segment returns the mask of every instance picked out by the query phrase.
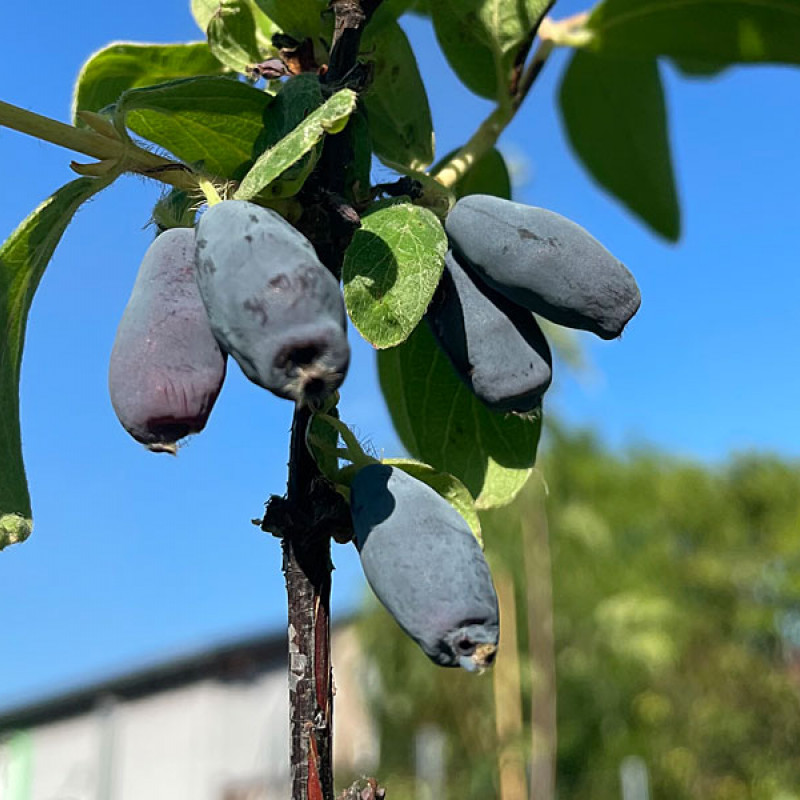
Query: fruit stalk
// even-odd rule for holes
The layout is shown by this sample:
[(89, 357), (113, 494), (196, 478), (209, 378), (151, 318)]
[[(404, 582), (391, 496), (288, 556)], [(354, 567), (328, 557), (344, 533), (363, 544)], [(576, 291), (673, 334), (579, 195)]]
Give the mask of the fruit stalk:
[[(314, 507), (312, 488), (321, 476), (306, 446), (305, 433), (310, 417), (309, 409), (297, 407), (295, 411), (292, 426), (287, 498), (288, 518), (299, 520), (282, 531), (284, 570), (288, 598), (290, 710), (290, 767), (292, 800), (333, 800), (332, 738), (333, 718), (332, 677), (330, 655), (330, 600), (331, 578), (330, 541), (334, 526), (302, 524), (301, 519), (311, 519), (324, 519), (324, 509)], [(335, 32), (326, 82), (338, 81), (355, 66), (361, 33), (369, 17), (382, 0), (334, 0), (331, 5), (335, 15)], [(343, 251), (336, 253), (320, 247), (310, 230), (309, 236), (326, 266), (335, 274), (339, 272)], [(338, 157), (336, 148), (325, 148), (318, 167), (318, 175), (331, 176), (341, 171), (341, 162), (335, 165), (327, 162)], [(324, 187), (335, 192), (339, 187)]]
[[(555, 45), (549, 35), (554, 30), (560, 30), (558, 23), (554, 23), (546, 16), (555, 3), (550, 2), (534, 28), (530, 31), (528, 39), (521, 49), (518, 60), (512, 71), (506, 93), (501, 95), (495, 108), (483, 122), (467, 143), (446, 162), (440, 166), (434, 176), (439, 183), (448, 188), (453, 188), (469, 170), (473, 164), (494, 147), (501, 134), (512, 121), (534, 84)], [(540, 40), (539, 45), (526, 69), (525, 60), (538, 33)]]

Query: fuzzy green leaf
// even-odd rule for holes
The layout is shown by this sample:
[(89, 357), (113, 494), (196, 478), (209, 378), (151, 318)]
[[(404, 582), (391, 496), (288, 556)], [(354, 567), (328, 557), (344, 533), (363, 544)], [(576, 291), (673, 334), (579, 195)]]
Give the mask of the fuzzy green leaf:
[(209, 48), (215, 57), (226, 66), (239, 73), (246, 74), (248, 67), (260, 61), (260, 52), (256, 37), (256, 25), (247, 0), (222, 0), (208, 23), (207, 32)]
[(478, 95), (492, 99), (500, 99), (508, 93), (512, 66), (521, 47), (547, 8), (548, 0), (438, 0), (430, 5), (437, 38), (450, 65), (464, 84)]
[(342, 273), (345, 301), (350, 318), (363, 337), (377, 348), (389, 348), (403, 342), (417, 326), (428, 307), (442, 274), (447, 243), (443, 227), (436, 216), (430, 210), (405, 202), (395, 202), (383, 205), (363, 218), (361, 228), (357, 230), (345, 254)]
[(589, 47), (608, 55), (648, 58), (659, 56), (710, 62), (718, 66), (731, 63), (768, 62), (800, 64), (800, 4), (786, 0), (658, 0), (607, 0), (595, 8), (586, 26), (594, 34)]
[(59, 189), (26, 218), (0, 247), (0, 330), (4, 333), (0, 339), (0, 549), (28, 538), (32, 528), (32, 514), (22, 454), (19, 415), (19, 380), (27, 317), (33, 297), (46, 267), (57, 245), (78, 207), (98, 191), (109, 184), (108, 180), (80, 178)]
[(655, 61), (635, 61), (606, 58), (579, 49), (574, 54), (564, 76), (560, 91), (560, 107), (567, 135), (574, 150), (593, 178), (659, 234), (674, 242), (680, 235), (680, 211), (672, 165), (664, 95), (658, 66)]
[(225, 178), (237, 178), (253, 160), (257, 142), (262, 132), (266, 110), (272, 101), (271, 96), (244, 83), (222, 77), (203, 77), (175, 81), (143, 89), (134, 89), (125, 93), (117, 105), (117, 114), (125, 125), (141, 136), (169, 151), (186, 163), (196, 164), (201, 162), (206, 172)]
[(414, 53), (402, 28), (395, 21), (384, 25), (374, 32), (368, 27), (364, 49), (372, 54), (374, 65), (374, 80), (364, 99), (369, 122), (373, 149), (376, 155), (418, 170), (424, 169), (434, 160), (433, 125), (426, 92)]
[(311, 113), (321, 106), (324, 101), (319, 79), (315, 74), (300, 74), (283, 83), (269, 114), (264, 121), (265, 127), (260, 144), (262, 151), (268, 149), (293, 130)]
[[(255, 146), (255, 157), (258, 157), (277, 144), (304, 122), (306, 118), (323, 104), (324, 100), (319, 79), (316, 75), (305, 73), (295, 76), (280, 85), (280, 89), (264, 120), (264, 126)], [(321, 142), (318, 142), (313, 148), (296, 162), (281, 176), (280, 180), (270, 185), (268, 194), (272, 197), (290, 197), (299, 190), (315, 166), (321, 152)]]
[(429, 465), (416, 460), (393, 458), (395, 459), (383, 459), (381, 463), (397, 467), (413, 477), (431, 487), (454, 507), (464, 518), (478, 541), (483, 546), (480, 521), (473, 498), (462, 482), (452, 475), (438, 471)]
[(424, 323), (399, 347), (378, 352), (378, 364), (381, 387), (396, 430), (403, 444), (412, 456), (460, 479), (476, 499), (476, 508), (489, 508), (503, 505), (511, 501), (524, 484), (535, 462), (541, 424), (540, 416), (526, 417), (500, 414), (487, 409), (459, 379)]
[(78, 110), (98, 111), (116, 102), (120, 95), (128, 89), (155, 84), (170, 80), (201, 75), (216, 75), (222, 73), (222, 65), (211, 54), (205, 42), (182, 44), (156, 45), (120, 42), (109, 45), (92, 55), (83, 65), (76, 82), (73, 95), (72, 116), (76, 125), (83, 126), (75, 115)]
[(331, 97), (321, 106), (313, 112), (293, 130), (260, 156), (244, 178), (235, 195), (237, 199), (250, 200), (276, 181), (285, 171), (314, 149), (317, 144), (327, 132), (334, 134), (341, 132), (356, 107), (357, 95), (351, 89), (342, 89)]

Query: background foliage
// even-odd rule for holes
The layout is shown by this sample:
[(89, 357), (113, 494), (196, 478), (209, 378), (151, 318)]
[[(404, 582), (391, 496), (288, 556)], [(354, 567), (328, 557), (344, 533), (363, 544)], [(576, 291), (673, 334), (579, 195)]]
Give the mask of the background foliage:
[[(559, 798), (615, 800), (621, 796), (620, 765), (627, 756), (642, 757), (650, 774), (651, 796), (688, 800), (791, 799), (800, 785), (800, 572), (796, 530), (800, 512), (800, 465), (765, 455), (742, 454), (713, 469), (653, 451), (611, 452), (589, 433), (569, 433), (551, 426), (540, 469), (550, 491), (546, 501), (550, 532), (558, 732), (557, 773)], [(499, 797), (493, 680), (429, 668), (425, 658), (375, 604), (362, 626), (364, 644), (380, 675), (373, 703), (381, 728), (382, 758), (380, 773), (398, 797), (414, 797), (414, 736), (425, 724), (440, 727), (446, 735), (447, 798)], [(530, 753), (532, 694), (542, 653), (530, 652), (523, 527), (534, 517), (536, 477), (511, 507), (481, 514), (486, 550), (496, 575), (499, 568), (514, 577), (525, 727), (517, 743), (527, 758)], [(501, 649), (496, 669), (511, 657)]]

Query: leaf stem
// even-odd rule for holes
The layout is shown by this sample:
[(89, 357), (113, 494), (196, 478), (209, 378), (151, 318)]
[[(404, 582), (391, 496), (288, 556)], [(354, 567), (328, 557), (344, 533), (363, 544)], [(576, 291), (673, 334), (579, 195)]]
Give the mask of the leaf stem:
[(5, 102), (0, 100), (0, 127), (6, 127), (39, 139), (92, 157), (102, 161), (118, 161), (121, 169), (155, 179), (180, 189), (197, 190), (198, 178), (184, 165), (161, 157), (131, 143), (87, 129), (81, 129)]
[[(582, 12), (564, 20), (554, 21), (549, 16), (543, 16), (532, 31), (529, 38), (523, 45), (511, 76), (510, 97), (502, 94), (497, 106), (484, 121), (466, 144), (434, 173), (435, 180), (446, 187), (453, 188), (472, 166), (477, 161), (495, 145), (499, 137), (512, 120), (529, 93), (553, 50), (559, 45), (584, 46), (591, 40), (591, 32), (585, 29), (585, 24), (589, 17), (589, 12)], [(524, 60), (538, 34), (539, 43), (528, 65), (524, 68)]]
[(362, 467), (372, 463), (376, 463), (376, 459), (371, 457), (366, 454), (355, 436), (348, 426), (340, 420), (328, 414), (318, 414), (317, 417), (325, 422), (337, 432), (347, 447), (339, 455), (350, 461), (358, 467)]
[(439, 183), (448, 188), (453, 188), (472, 166), (477, 161), (494, 146), (503, 131), (513, 118), (517, 107), (510, 105), (506, 107), (498, 107), (486, 118), (466, 144), (434, 173), (434, 177)]

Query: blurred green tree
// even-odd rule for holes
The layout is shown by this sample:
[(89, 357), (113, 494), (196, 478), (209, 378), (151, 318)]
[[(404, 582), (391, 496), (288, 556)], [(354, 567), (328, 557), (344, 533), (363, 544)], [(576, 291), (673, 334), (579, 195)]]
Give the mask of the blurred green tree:
[[(374, 602), (362, 622), (363, 640), (379, 675), (372, 701), (382, 735), (381, 777), (395, 798), (434, 796), (415, 779), (415, 736), (437, 725), (445, 741), (445, 798), (551, 799), (577, 799), (770, 800), (800, 798), (800, 471), (800, 465), (765, 455), (735, 455), (725, 465), (706, 467), (645, 449), (615, 455), (588, 433), (571, 433), (552, 425), (540, 471), (513, 505), (483, 515), (484, 537), (501, 601), (504, 637), (494, 673), (479, 679), (459, 671), (435, 669)], [(623, 795), (621, 770), (624, 764), (645, 765), (649, 789)]]

